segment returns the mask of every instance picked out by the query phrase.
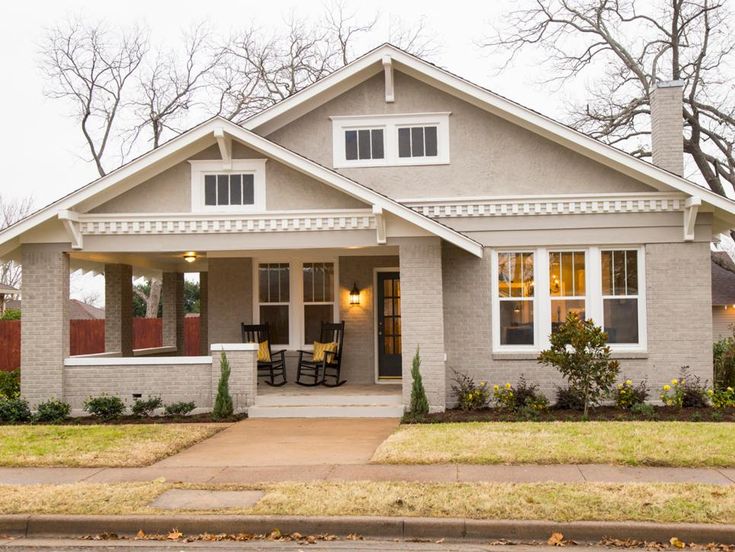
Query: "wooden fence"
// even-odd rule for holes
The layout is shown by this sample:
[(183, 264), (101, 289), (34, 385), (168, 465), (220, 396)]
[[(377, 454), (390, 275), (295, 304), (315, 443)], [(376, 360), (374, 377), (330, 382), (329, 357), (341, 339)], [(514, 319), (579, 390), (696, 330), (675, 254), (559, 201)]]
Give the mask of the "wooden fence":
[[(89, 354), (104, 352), (104, 320), (70, 320), (70, 350), (72, 355)], [(21, 320), (0, 320), (0, 371), (12, 370), (20, 366), (20, 355)], [(133, 318), (133, 348), (138, 349), (162, 346), (162, 319)], [(186, 317), (184, 325), (184, 355), (189, 356), (199, 356), (200, 317)]]

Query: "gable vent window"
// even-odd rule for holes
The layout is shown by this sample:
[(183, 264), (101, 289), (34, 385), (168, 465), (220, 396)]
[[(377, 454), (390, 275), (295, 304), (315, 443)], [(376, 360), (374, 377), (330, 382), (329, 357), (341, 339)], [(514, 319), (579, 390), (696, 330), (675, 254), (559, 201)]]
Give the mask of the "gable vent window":
[(384, 159), (384, 132), (381, 127), (380, 129), (367, 129), (349, 130), (345, 131), (345, 159), (351, 161), (355, 160)]
[(254, 204), (254, 174), (207, 174), (204, 178), (204, 191), (205, 205), (209, 206), (250, 205)]
[(420, 157), (436, 157), (438, 153), (437, 136), (437, 126), (427, 126), (423, 127), (398, 128), (398, 147), (399, 157), (403, 158)]

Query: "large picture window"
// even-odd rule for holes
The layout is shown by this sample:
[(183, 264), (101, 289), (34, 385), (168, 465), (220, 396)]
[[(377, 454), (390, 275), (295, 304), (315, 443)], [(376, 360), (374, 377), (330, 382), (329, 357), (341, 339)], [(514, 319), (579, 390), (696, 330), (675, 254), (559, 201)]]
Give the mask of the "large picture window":
[(270, 339), (273, 344), (285, 345), (289, 343), (290, 293), (290, 268), (288, 263), (269, 263), (267, 264), (259, 264), (258, 270), (259, 304), (259, 311), (260, 323), (268, 323), (270, 327)]
[(602, 285), (604, 329), (608, 335), (608, 341), (612, 344), (634, 344), (639, 342), (639, 335), (638, 312), (639, 308), (638, 263), (638, 250), (613, 250), (601, 252), (602, 262)]
[(534, 254), (521, 252), (498, 253), (498, 294), (499, 298), (500, 340), (501, 345), (534, 345)]

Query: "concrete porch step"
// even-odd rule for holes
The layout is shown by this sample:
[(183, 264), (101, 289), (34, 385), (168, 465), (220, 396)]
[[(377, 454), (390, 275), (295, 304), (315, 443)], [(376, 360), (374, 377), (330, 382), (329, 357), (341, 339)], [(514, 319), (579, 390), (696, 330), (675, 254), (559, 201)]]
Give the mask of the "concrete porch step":
[(326, 392), (321, 394), (275, 393), (257, 394), (255, 401), (255, 406), (320, 406), (373, 405), (400, 406), (402, 402), (401, 393), (387, 394), (343, 394)]
[(248, 409), (248, 418), (394, 418), (402, 416), (404, 407), (400, 404), (348, 404), (316, 405), (267, 405), (255, 404)]

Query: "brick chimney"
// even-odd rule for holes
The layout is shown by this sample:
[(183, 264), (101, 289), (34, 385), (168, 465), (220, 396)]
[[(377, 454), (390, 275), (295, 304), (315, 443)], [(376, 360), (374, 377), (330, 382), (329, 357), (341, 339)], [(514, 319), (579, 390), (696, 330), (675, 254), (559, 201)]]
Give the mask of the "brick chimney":
[(679, 80), (657, 83), (652, 91), (650, 100), (652, 139), (652, 160), (653, 164), (683, 177), (683, 96), (684, 80)]

